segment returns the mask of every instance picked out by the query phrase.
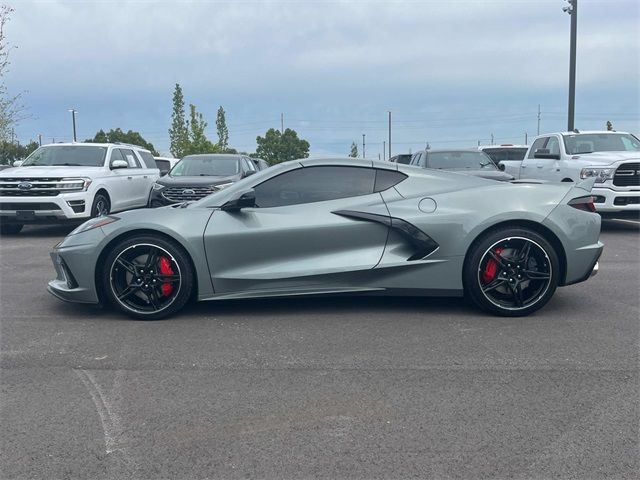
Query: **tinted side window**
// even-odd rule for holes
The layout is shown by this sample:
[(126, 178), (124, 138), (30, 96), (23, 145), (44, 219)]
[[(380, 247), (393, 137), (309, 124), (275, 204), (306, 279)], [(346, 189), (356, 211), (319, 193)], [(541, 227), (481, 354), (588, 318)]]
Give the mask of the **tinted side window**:
[(128, 149), (121, 149), (121, 152), (124, 158), (128, 163), (129, 164), (129, 168), (140, 168), (140, 165), (133, 151)]
[(548, 137), (543, 137), (534, 141), (534, 142), (531, 147), (529, 154), (526, 158), (534, 158), (535, 151), (538, 149), (544, 148), (545, 143), (548, 139)]
[(156, 168), (156, 162), (154, 158), (151, 154), (150, 152), (144, 151), (138, 151), (138, 153), (142, 159), (147, 169), (148, 168)]
[(245, 170), (256, 171), (257, 171), (255, 164), (249, 159), (245, 157), (243, 157), (243, 161), (245, 168)]
[(399, 183), (407, 177), (405, 174), (397, 171), (385, 170), (380, 169), (376, 171), (374, 191), (379, 192), (386, 190), (394, 186)]
[(549, 140), (545, 148), (549, 149), (549, 153), (557, 155), (560, 154), (560, 149), (558, 139), (555, 137), (549, 137)]
[(255, 187), (256, 205), (264, 208), (317, 202), (370, 194), (374, 192), (374, 188), (376, 172), (374, 169), (358, 167), (324, 166), (320, 167), (306, 167), (285, 173), (270, 179)]
[(110, 162), (110, 163), (116, 160), (125, 160), (122, 155), (119, 149), (114, 149), (111, 151)]

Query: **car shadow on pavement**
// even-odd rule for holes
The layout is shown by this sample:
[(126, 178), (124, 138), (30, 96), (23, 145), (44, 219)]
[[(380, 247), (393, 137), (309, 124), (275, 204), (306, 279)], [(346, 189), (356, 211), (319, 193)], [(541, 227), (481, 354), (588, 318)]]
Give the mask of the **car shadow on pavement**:
[(640, 220), (614, 219), (603, 219), (602, 222), (601, 231), (606, 232), (640, 232)]

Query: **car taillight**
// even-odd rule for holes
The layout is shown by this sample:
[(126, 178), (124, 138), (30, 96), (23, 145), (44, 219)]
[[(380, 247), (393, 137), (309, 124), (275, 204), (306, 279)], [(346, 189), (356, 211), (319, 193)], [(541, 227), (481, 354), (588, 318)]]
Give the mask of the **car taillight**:
[(568, 202), (568, 206), (569, 205), (577, 209), (589, 212), (596, 212), (596, 208), (594, 204), (594, 200), (593, 196), (587, 196), (575, 198)]

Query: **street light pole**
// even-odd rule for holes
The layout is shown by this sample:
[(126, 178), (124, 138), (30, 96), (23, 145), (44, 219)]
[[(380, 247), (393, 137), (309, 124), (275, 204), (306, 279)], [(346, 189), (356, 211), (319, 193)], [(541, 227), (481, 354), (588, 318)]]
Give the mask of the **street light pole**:
[(70, 111), (72, 113), (73, 133), (73, 142), (75, 142), (77, 141), (76, 130), (76, 123), (75, 116), (77, 112), (75, 109), (69, 109), (69, 113)]
[(363, 159), (366, 158), (365, 143), (365, 134), (362, 134), (363, 142)]
[(391, 159), (391, 111), (388, 111), (388, 158)]
[(570, 49), (569, 85), (568, 112), (568, 124), (567, 131), (574, 131), (575, 104), (575, 88), (576, 66), (576, 51), (577, 29), (577, 8), (578, 0), (565, 0), (570, 4), (562, 9), (571, 16)]

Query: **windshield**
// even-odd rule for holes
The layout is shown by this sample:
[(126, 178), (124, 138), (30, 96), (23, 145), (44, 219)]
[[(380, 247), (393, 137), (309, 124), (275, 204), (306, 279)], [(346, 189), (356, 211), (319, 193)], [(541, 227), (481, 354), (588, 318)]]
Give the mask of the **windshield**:
[(444, 152), (432, 152), (428, 154), (427, 164), (427, 168), (438, 169), (472, 169), (476, 170), (480, 169), (497, 170), (497, 168), (488, 156), (481, 152), (463, 151), (448, 151)]
[(640, 141), (632, 135), (628, 134), (605, 133), (595, 134), (588, 134), (564, 135), (564, 141), (566, 152), (570, 155), (597, 152), (640, 151)]
[(499, 148), (483, 148), (482, 151), (489, 156), (495, 163), (506, 160), (523, 160), (528, 149), (527, 147), (511, 147), (507, 148), (501, 147)]
[(74, 166), (97, 167), (102, 167), (104, 163), (107, 147), (95, 146), (66, 145), (56, 146), (51, 145), (40, 147), (35, 151), (23, 162), (22, 166)]
[(185, 157), (179, 163), (174, 166), (169, 175), (173, 177), (180, 176), (232, 176), (238, 174), (239, 170), (239, 162), (237, 158), (229, 157), (201, 156), (196, 157)]

